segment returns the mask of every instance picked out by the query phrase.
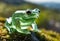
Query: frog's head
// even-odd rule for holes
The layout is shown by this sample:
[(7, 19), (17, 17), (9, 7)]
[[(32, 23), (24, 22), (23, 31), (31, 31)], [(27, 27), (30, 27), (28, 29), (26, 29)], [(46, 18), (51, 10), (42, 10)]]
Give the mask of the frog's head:
[(32, 18), (30, 17), (37, 18), (39, 16), (40, 10), (37, 8), (36, 8), (32, 10), (31, 9), (23, 10), (19, 10), (14, 13), (23, 13), (26, 18)]
[(33, 10), (29, 10), (29, 8), (26, 12), (27, 15), (31, 17), (32, 16), (37, 18), (39, 16), (40, 10), (37, 8)]

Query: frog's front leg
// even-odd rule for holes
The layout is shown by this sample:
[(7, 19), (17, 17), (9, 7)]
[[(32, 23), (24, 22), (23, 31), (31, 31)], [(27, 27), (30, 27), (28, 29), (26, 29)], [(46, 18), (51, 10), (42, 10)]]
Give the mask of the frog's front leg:
[(37, 25), (35, 21), (33, 24), (32, 22), (32, 30), (33, 32), (37, 32), (40, 33), (42, 31), (39, 30)]
[(38, 28), (36, 23), (34, 23), (36, 22), (32, 23), (32, 28), (33, 30), (31, 32), (31, 36), (33, 41), (39, 41), (39, 39), (37, 37), (35, 32), (39, 32)]
[(31, 26), (28, 27), (28, 30), (35, 32), (39, 32), (39, 30), (36, 23), (32, 23)]
[(34, 32), (37, 32), (38, 30), (37, 24), (36, 23), (32, 23), (32, 28)]

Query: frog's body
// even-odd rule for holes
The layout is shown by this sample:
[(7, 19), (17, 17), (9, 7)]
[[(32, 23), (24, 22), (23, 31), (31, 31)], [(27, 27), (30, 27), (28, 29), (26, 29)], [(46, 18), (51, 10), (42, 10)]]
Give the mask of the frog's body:
[[(39, 13), (39, 9), (36, 9), (32, 10), (27, 10), (29, 11), (25, 10), (21, 10), (23, 11), (19, 10), (17, 11), (11, 16), (13, 17), (8, 18), (5, 24), (6, 27), (10, 33), (14, 32), (14, 30), (15, 30), (20, 33), (29, 34), (30, 34), (30, 30), (27, 29), (30, 27), (34, 28), (33, 29), (33, 31), (38, 31), (37, 26), (36, 22), (35, 24), (35, 19), (37, 18), (39, 14), (37, 13)], [(12, 31), (10, 30), (13, 29)], [(9, 22), (9, 20), (10, 20), (10, 21)]]

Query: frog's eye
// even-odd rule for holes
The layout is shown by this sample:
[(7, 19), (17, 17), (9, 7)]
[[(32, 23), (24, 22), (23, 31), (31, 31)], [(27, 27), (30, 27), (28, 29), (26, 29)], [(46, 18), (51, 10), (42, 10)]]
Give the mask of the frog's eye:
[(26, 11), (26, 14), (29, 15), (31, 14), (31, 11)]
[(40, 13), (40, 9), (38, 12)]

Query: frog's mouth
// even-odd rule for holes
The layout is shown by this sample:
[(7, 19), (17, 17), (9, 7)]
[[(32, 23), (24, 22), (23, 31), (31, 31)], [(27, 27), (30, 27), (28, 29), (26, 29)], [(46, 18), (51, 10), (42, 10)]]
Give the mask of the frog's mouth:
[(34, 16), (30, 16), (32, 17), (26, 17), (22, 19), (32, 19), (30, 20), (35, 19), (37, 18)]
[(31, 19), (34, 18), (35, 19), (39, 16), (35, 14), (31, 14), (29, 15), (25, 15), (25, 17), (23, 18), (27, 19)]

